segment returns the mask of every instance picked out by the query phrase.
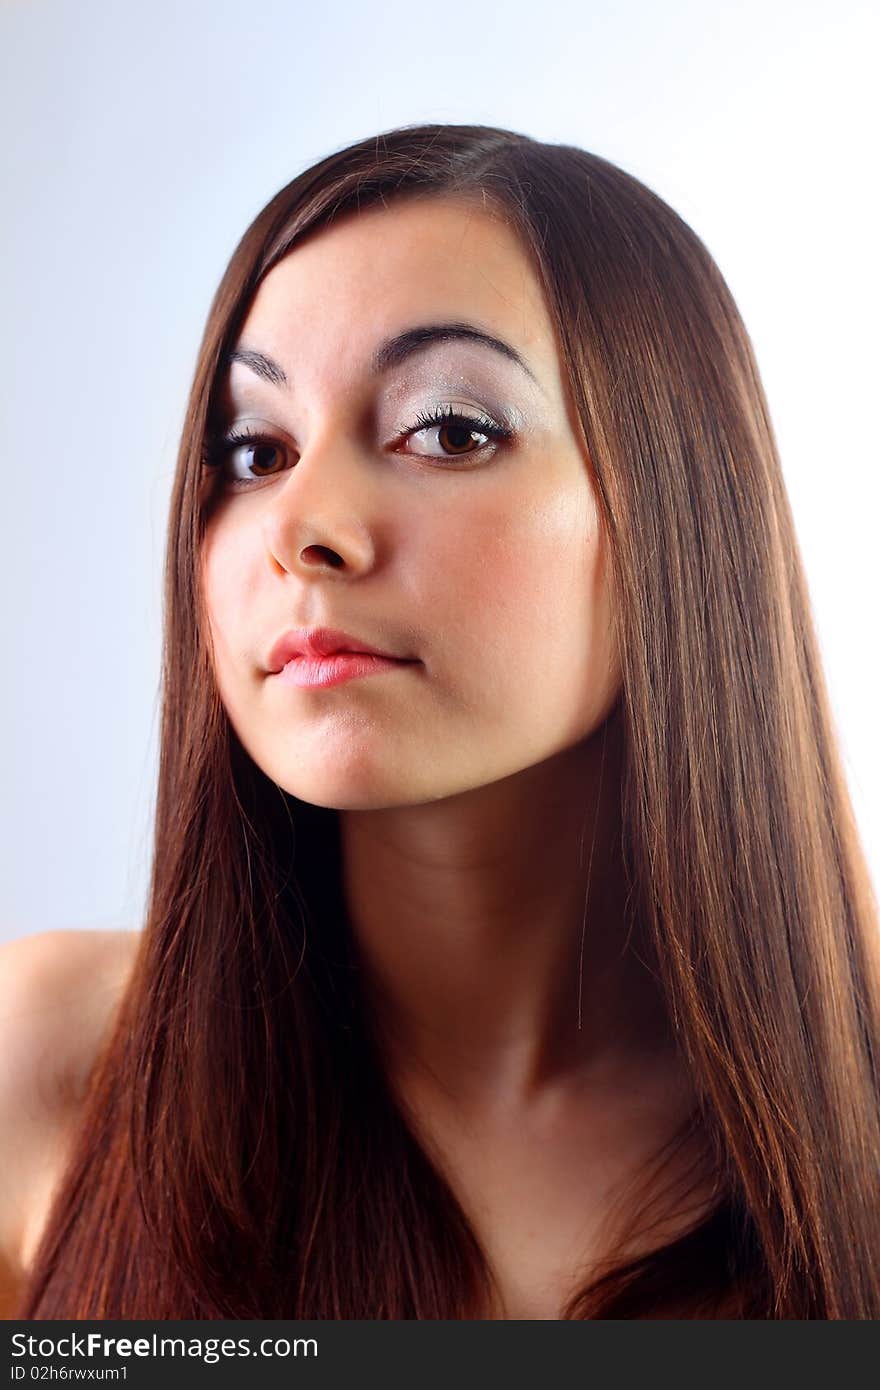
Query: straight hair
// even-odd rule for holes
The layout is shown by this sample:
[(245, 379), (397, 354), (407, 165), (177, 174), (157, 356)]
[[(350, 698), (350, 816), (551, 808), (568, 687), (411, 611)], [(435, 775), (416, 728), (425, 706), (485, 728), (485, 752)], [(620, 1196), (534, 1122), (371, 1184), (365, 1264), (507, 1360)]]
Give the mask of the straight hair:
[(202, 468), (218, 380), (261, 280), (303, 238), (344, 215), (413, 198), (456, 198), (495, 210), (516, 230), (542, 285), (606, 528), (616, 593), (622, 687), (614, 716), (622, 738), (621, 848), (630, 912), (652, 941), (665, 1008), (693, 1081), (698, 1104), (677, 1141), (698, 1138), (714, 1200), (673, 1240), (651, 1235), (648, 1198), (666, 1153), (629, 1195), (618, 1238), (562, 1311), (565, 1318), (715, 1317), (880, 1319), (880, 1079), (880, 941), (877, 907), (849, 798), (779, 454), (752, 346), (725, 280), (700, 238), (657, 194), (610, 162), (585, 150), (483, 125), (418, 124), (386, 131), (322, 158), (279, 191), (244, 231), (214, 295), (194, 368), (170, 504), (165, 575), (159, 768), (149, 896), (135, 966), (88, 1079), (69, 1161), (32, 1265), (18, 1316), (26, 1319), (211, 1318), (454, 1319), (480, 1317), (494, 1288), (491, 1265), (447, 1178), (390, 1086), (355, 970), (341, 876), (338, 812), (300, 802), (265, 775), (240, 745), (218, 696), (200, 578), (200, 546), (211, 503)]

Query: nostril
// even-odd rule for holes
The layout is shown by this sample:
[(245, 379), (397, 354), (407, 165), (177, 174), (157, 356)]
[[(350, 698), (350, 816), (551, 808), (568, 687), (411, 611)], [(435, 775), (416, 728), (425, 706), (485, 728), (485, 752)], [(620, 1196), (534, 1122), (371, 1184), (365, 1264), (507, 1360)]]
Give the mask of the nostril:
[(302, 553), (304, 559), (310, 560), (314, 558), (328, 563), (335, 568), (339, 567), (344, 563), (338, 553), (327, 547), (316, 545), (309, 545)]

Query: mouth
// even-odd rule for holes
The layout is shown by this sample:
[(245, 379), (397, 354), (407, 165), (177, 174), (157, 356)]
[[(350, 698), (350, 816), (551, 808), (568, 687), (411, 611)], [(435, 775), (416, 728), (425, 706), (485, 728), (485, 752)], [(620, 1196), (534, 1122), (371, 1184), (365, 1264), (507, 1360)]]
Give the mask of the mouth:
[(294, 654), (274, 676), (279, 683), (305, 688), (326, 688), (342, 684), (354, 679), (391, 672), (421, 664), (415, 659), (394, 658), (379, 654), (360, 651), (338, 651), (324, 656), (309, 654)]
[(338, 655), (364, 654), (391, 660), (412, 660), (392, 652), (381, 649), (338, 629), (323, 627), (311, 629), (295, 629), (282, 634), (269, 652), (267, 665), (270, 674), (279, 672), (293, 659), (318, 660)]

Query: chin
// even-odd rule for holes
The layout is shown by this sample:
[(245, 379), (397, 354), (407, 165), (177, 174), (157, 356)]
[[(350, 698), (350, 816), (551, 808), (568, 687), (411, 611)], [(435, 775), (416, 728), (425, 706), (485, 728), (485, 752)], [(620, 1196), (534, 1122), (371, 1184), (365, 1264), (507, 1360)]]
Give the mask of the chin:
[(394, 765), (390, 762), (356, 766), (346, 764), (336, 756), (330, 766), (323, 765), (307, 772), (302, 762), (296, 769), (279, 767), (267, 769), (269, 776), (290, 795), (311, 805), (339, 811), (376, 811), (415, 806), (444, 800), (472, 789), (470, 781), (450, 780), (448, 769), (445, 776), (424, 763), (419, 770)]
[(300, 759), (295, 763), (263, 760), (263, 765), (269, 776), (290, 795), (302, 802), (332, 810), (359, 810), (382, 809), (410, 801), (406, 776), (393, 776), (390, 769), (367, 764), (361, 759), (357, 765), (337, 751), (328, 753), (316, 761), (314, 754)]

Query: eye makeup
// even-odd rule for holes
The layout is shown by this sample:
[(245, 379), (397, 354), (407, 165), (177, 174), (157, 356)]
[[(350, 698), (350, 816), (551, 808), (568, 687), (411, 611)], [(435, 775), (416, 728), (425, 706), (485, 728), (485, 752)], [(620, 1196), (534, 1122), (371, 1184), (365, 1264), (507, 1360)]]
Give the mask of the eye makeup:
[[(469, 467), (483, 463), (514, 438), (514, 429), (506, 424), (500, 424), (481, 412), (471, 414), (452, 405), (439, 404), (431, 410), (419, 412), (412, 423), (397, 432), (394, 442), (399, 443), (422, 434), (437, 434), (436, 452), (402, 451), (433, 466), (442, 468)], [(272, 470), (272, 460), (266, 458), (266, 452), (284, 455), (287, 446), (268, 429), (253, 430), (246, 425), (206, 436), (202, 457), (203, 472), (213, 472), (232, 491), (246, 490), (266, 478), (274, 477), (282, 468), (259, 475), (242, 477), (229, 476), (229, 465), (239, 450), (263, 451), (263, 462), (252, 465)], [(486, 442), (473, 448), (466, 447), (477, 435)]]

